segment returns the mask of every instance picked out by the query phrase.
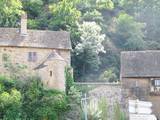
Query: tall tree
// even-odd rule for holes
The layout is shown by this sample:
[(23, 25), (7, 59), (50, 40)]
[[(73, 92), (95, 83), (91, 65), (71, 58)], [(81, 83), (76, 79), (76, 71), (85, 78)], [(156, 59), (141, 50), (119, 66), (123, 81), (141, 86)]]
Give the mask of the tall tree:
[(139, 22), (136, 22), (134, 18), (131, 16), (125, 13), (121, 13), (118, 17), (117, 20), (116, 33), (115, 35), (117, 36), (116, 40), (116, 44), (117, 44), (122, 48), (128, 50), (139, 50), (144, 49), (145, 45), (144, 36), (142, 29), (144, 28), (144, 24)]
[(20, 0), (0, 0), (0, 26), (9, 27), (7, 26), (12, 27), (14, 27), (18, 25), (18, 20), (20, 13), (21, 15), (22, 9), (22, 4)]
[(102, 42), (104, 41), (105, 37), (105, 35), (101, 33), (101, 27), (94, 22), (83, 22), (83, 24), (79, 25), (79, 31), (81, 35), (80, 38), (80, 42), (76, 45), (75, 50), (75, 61), (76, 69), (79, 73), (79, 75), (84, 75), (90, 72), (94, 72), (94, 71), (98, 70), (99, 64), (99, 58), (98, 54), (101, 52), (105, 52), (103, 47)]
[(75, 2), (70, 0), (64, 0), (60, 1), (57, 3), (55, 3), (51, 5), (50, 6), (50, 12), (52, 16), (52, 17), (49, 22), (49, 28), (55, 30), (61, 29), (66, 30), (67, 30), (68, 27), (75, 26), (76, 22), (78, 21), (81, 14), (82, 13), (78, 10), (77, 9), (75, 6)]

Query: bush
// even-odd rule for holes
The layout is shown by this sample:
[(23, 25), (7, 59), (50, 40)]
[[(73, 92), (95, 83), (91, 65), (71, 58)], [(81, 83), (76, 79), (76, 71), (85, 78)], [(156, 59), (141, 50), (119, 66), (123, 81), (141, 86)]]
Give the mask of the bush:
[[(73, 116), (76, 116), (76, 120), (80, 118), (80, 93), (74, 85), (74, 82), (71, 71), (71, 68), (66, 68), (65, 72), (66, 74), (66, 87), (67, 95), (63, 92), (57, 91), (59, 90), (50, 89), (46, 89), (44, 88), (40, 78), (36, 76), (29, 77), (25, 77), (22, 79), (21, 77), (13, 77), (9, 78), (4, 76), (0, 76), (0, 119), (11, 120), (19, 119), (20, 120), (24, 120), (28, 119), (35, 120), (54, 120), (65, 119), (66, 117), (70, 117), (70, 113), (74, 113)], [(16, 76), (22, 75), (16, 72), (15, 72)], [(15, 68), (17, 68), (16, 65)]]
[(34, 77), (27, 79), (27, 83), (24, 84), (21, 90), (21, 91), (23, 95), (23, 107), (22, 105), (23, 112), (23, 116), (25, 116), (26, 117), (22, 119), (36, 119), (41, 120), (45, 119), (48, 120), (53, 120), (53, 119), (57, 120), (60, 113), (67, 110), (67, 99), (64, 93), (60, 92), (56, 90), (47, 90), (43, 88), (43, 84), (41, 82), (40, 78)]
[(69, 111), (65, 112), (65, 113), (61, 118), (61, 120), (71, 119), (72, 120), (72, 119), (75, 120), (80, 120), (80, 115), (82, 111), (81, 112), (80, 103), (81, 94), (77, 88), (78, 87), (74, 85), (74, 80), (72, 74), (71, 68), (70, 67), (66, 67), (65, 71), (66, 83), (66, 93), (68, 97), (69, 109), (70, 107)]
[(102, 81), (110, 82), (114, 82), (118, 81), (117, 78), (116, 74), (114, 73), (112, 69), (111, 69), (104, 71), (100, 76), (100, 78), (98, 78)]
[(6, 77), (2, 76), (0, 76), (0, 119), (9, 120), (13, 120), (18, 119), (20, 118), (21, 110), (22, 100), (21, 102), (22, 97), (21, 93), (15, 88), (15, 82), (12, 80)]
[(101, 112), (101, 116), (102, 120), (107, 120), (108, 116), (108, 108), (107, 101), (105, 97), (102, 97), (99, 102), (98, 105), (99, 109), (103, 112)]
[(19, 81), (15, 81), (11, 79), (6, 77), (0, 76), (0, 119), (11, 120), (17, 120), (15, 119), (24, 120), (28, 119), (35, 120), (57, 120), (59, 119), (59, 115), (68, 110), (68, 105), (67, 107), (68, 102), (67, 97), (65, 93), (55, 90), (50, 90), (44, 89), (43, 85), (41, 82), (40, 78), (36, 77), (32, 77), (28, 78), (25, 82)]
[(68, 95), (71, 87), (74, 85), (74, 81), (71, 69), (73, 68), (67, 67), (65, 68), (65, 72), (66, 86), (66, 94)]
[(125, 114), (124, 113), (121, 109), (119, 104), (117, 102), (114, 106), (114, 120), (126, 120)]

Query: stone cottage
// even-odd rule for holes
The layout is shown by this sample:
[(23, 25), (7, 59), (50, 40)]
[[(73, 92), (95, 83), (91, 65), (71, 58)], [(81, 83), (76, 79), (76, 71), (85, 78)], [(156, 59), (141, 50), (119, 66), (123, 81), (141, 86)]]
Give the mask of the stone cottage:
[(3, 64), (4, 64), (7, 55), (8, 56), (9, 56), (12, 63), (15, 64), (22, 64), (27, 66), (27, 70), (31, 73), (32, 73), (36, 74), (40, 76), (44, 85), (48, 87), (49, 88), (53, 88), (63, 90), (65, 90), (65, 76), (64, 71), (66, 66), (70, 65), (70, 52), (71, 48), (70, 35), (68, 32), (64, 31), (59, 31), (37, 30), (27, 30), (27, 17), (24, 13), (21, 18), (21, 27), (19, 28), (0, 28), (0, 58), (1, 56), (0, 63), (0, 73), (3, 74), (7, 74)]
[(121, 76), (122, 87), (129, 91), (129, 93), (128, 98), (144, 100), (150, 101), (153, 103), (153, 107), (154, 113), (155, 114), (160, 118), (160, 51), (131, 51), (127, 52), (122, 52), (121, 55), (121, 72), (120, 76)]

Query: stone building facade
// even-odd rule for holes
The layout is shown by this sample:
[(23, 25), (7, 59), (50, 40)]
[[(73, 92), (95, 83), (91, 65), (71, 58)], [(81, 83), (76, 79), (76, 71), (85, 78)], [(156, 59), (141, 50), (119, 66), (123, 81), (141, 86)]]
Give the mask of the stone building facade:
[(26, 15), (22, 15), (21, 20), (21, 28), (0, 28), (0, 73), (3, 74), (7, 74), (7, 71), (5, 70), (4, 63), (6, 62), (7, 56), (9, 56), (10, 62), (14, 64), (22, 64), (27, 66), (27, 71), (31, 74), (35, 74), (41, 77), (42, 81), (46, 87), (51, 88), (53, 88), (61, 90), (65, 90), (65, 77), (64, 70), (65, 72), (65, 67), (70, 65), (70, 52), (71, 48), (70, 35), (68, 32), (64, 31), (53, 31), (43, 30), (45, 31), (39, 30), (27, 30), (27, 17)]
[(153, 104), (153, 112), (160, 120), (160, 51), (131, 51), (127, 52), (122, 52), (121, 55), (121, 72), (120, 76), (121, 76), (122, 87), (128, 91), (129, 91), (129, 93), (127, 97), (129, 99), (137, 99), (151, 101)]

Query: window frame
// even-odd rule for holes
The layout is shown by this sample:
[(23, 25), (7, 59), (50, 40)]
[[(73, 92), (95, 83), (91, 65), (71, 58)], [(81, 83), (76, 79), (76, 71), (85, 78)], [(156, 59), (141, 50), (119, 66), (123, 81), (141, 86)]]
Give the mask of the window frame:
[(151, 79), (152, 86), (156, 87), (160, 87), (160, 79), (153, 79), (152, 81)]
[(31, 62), (36, 62), (37, 60), (37, 52), (28, 52), (28, 61)]

